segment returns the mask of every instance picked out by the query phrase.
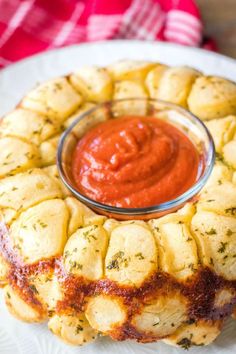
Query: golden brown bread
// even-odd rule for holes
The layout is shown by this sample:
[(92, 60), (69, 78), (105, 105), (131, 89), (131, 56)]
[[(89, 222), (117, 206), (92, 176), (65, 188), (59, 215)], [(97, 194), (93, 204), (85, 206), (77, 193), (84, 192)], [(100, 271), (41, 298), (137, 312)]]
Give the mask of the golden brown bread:
[(105, 68), (95, 67), (88, 67), (90, 66), (81, 68), (74, 73), (70, 77), (70, 82), (79, 93), (83, 96), (86, 101), (90, 101), (99, 102), (107, 101), (112, 98), (113, 83), (111, 78), (109, 74)]
[(66, 78), (58, 78), (49, 81), (40, 85), (34, 89), (25, 96), (21, 103), (21, 107), (44, 115), (50, 119), (57, 124), (62, 122), (72, 114), (76, 111), (77, 108), (81, 105), (82, 101), (82, 95), (75, 91)]
[(235, 83), (220, 77), (208, 76), (202, 76), (197, 78), (190, 92), (189, 96), (187, 100), (190, 111), (200, 118), (204, 120), (208, 120), (226, 116), (232, 114), (236, 114), (236, 87)]
[(161, 100), (169, 101), (187, 108), (187, 99), (192, 86), (195, 80), (200, 76), (200, 72), (191, 68), (187, 67), (173, 67), (165, 70), (162, 75), (160, 79), (159, 86), (157, 94), (154, 98), (163, 99)]
[[(71, 344), (82, 345), (95, 339), (99, 332), (118, 340), (131, 339), (146, 342), (162, 339), (167, 343), (186, 348), (192, 345), (205, 345), (211, 343), (219, 334), (225, 318), (233, 313), (236, 301), (236, 127), (235, 84), (224, 79), (205, 77), (192, 68), (172, 68), (156, 63), (123, 61), (109, 66), (108, 69), (88, 68), (79, 70), (68, 78), (51, 80), (30, 92), (22, 101), (19, 107), (4, 118), (0, 126), (0, 243), (0, 283), (4, 288), (6, 303), (10, 312), (19, 319), (29, 322), (48, 321), (48, 326), (54, 334)], [(55, 163), (56, 146), (61, 132), (83, 112), (93, 107), (95, 103), (112, 98), (147, 97), (162, 98), (186, 106), (201, 118), (210, 120), (207, 124), (214, 138), (218, 156), (211, 176), (196, 203), (189, 203), (177, 212), (148, 222), (140, 221), (121, 222), (96, 214), (73, 197), (60, 181)], [(78, 135), (90, 128), (91, 122), (81, 123)], [(101, 121), (95, 114), (91, 119)], [(133, 107), (134, 113), (141, 107)]]

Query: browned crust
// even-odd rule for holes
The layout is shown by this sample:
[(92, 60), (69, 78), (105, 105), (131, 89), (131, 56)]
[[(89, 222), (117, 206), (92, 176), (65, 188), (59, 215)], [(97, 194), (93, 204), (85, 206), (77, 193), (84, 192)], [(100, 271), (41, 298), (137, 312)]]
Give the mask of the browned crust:
[(30, 276), (49, 272), (55, 274), (62, 287), (64, 296), (62, 300), (57, 302), (56, 311), (57, 314), (61, 314), (84, 311), (89, 298), (101, 294), (117, 297), (123, 303), (127, 311), (127, 317), (125, 322), (121, 327), (117, 327), (109, 333), (112, 338), (117, 340), (134, 339), (140, 342), (150, 342), (162, 339), (149, 333), (139, 333), (131, 323), (133, 316), (141, 312), (144, 305), (153, 301), (161, 295), (166, 296), (172, 294), (180, 294), (186, 299), (188, 311), (188, 321), (192, 323), (201, 320), (212, 321), (223, 320), (234, 312), (236, 301), (236, 297), (229, 303), (220, 308), (214, 307), (215, 295), (222, 289), (231, 289), (236, 290), (236, 281), (229, 281), (218, 275), (206, 267), (199, 267), (198, 271), (184, 282), (178, 281), (172, 276), (166, 273), (158, 271), (143, 283), (141, 287), (137, 288), (129, 286), (120, 285), (113, 281), (104, 278), (97, 281), (88, 281), (83, 278), (66, 273), (61, 256), (55, 257), (49, 260), (42, 260), (30, 265), (25, 265), (11, 245), (7, 227), (2, 223), (0, 226), (0, 252), (9, 265), (8, 281), (12, 288), (18, 293), (20, 297), (41, 315), (45, 315), (45, 308), (31, 288), (28, 280)]

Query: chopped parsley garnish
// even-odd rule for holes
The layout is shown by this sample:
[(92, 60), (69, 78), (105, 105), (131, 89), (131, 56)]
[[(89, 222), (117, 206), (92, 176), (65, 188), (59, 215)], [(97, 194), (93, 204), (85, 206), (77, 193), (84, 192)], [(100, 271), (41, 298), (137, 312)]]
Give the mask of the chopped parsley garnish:
[(143, 254), (140, 252), (136, 254), (135, 253), (135, 258), (136, 256), (139, 260), (143, 260), (144, 258)]
[(226, 247), (228, 243), (226, 242), (221, 242), (221, 245), (219, 249), (218, 250), (219, 253), (224, 253), (226, 249)]
[(118, 252), (112, 256), (112, 260), (111, 261), (107, 266), (106, 268), (112, 270), (110, 269), (115, 269), (119, 270), (121, 265), (122, 265), (127, 268), (129, 260), (126, 258), (124, 258), (124, 252), (122, 251), (120, 251)]
[(187, 350), (191, 347), (192, 343), (190, 339), (185, 337), (186, 338), (181, 339), (178, 343), (177, 341), (177, 345), (181, 346), (183, 349)]
[(81, 325), (77, 325), (76, 328), (75, 333), (78, 334), (82, 331), (83, 331), (83, 327)]
[(228, 229), (226, 233), (227, 236), (231, 236), (233, 233), (234, 232), (230, 229)]
[(161, 321), (157, 322), (152, 325), (153, 327), (157, 326), (160, 322)]
[(209, 235), (215, 235), (216, 234), (216, 230), (213, 228), (212, 228), (208, 231), (206, 231), (206, 234)]
[(70, 268), (70, 270), (76, 269), (78, 270), (82, 270), (83, 266), (83, 265), (75, 261), (71, 260), (69, 260)]
[(235, 216), (236, 214), (236, 207), (233, 207), (225, 209), (226, 214), (231, 214), (229, 215)]

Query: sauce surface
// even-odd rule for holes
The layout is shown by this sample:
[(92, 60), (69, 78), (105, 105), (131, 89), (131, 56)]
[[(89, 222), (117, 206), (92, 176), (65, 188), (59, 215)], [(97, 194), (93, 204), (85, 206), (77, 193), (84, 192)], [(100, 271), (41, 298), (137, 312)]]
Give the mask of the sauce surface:
[(177, 128), (172, 125), (157, 118), (151, 117), (126, 116), (121, 118), (109, 120), (99, 124), (85, 134), (83, 138), (79, 140), (75, 149), (72, 161), (72, 172), (75, 183), (79, 192), (94, 200), (111, 206), (131, 208), (138, 208), (152, 206), (172, 200), (190, 188), (196, 182), (200, 161), (200, 157), (196, 148), (187, 136)]

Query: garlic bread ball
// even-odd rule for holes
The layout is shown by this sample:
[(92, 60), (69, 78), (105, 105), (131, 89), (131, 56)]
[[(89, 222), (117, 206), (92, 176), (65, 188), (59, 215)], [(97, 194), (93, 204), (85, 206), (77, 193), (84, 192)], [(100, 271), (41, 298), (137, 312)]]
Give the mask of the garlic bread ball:
[(84, 277), (86, 279), (92, 280), (96, 280), (102, 278), (104, 274), (104, 259), (106, 251), (108, 244), (108, 237), (106, 232), (102, 226), (95, 225), (91, 225), (84, 228), (79, 228), (69, 239), (65, 247), (63, 256), (66, 271), (75, 275)]
[(198, 244), (199, 254), (204, 265), (206, 265), (214, 270), (218, 274), (229, 280), (235, 279), (236, 275), (236, 263), (235, 259), (236, 239), (236, 217), (220, 215), (210, 211), (199, 211), (194, 216), (191, 223), (191, 229)]
[(32, 207), (21, 213), (17, 220), (12, 223), (9, 230), (10, 238), (12, 239), (14, 247), (20, 255), (26, 264), (33, 263), (41, 259), (53, 257), (62, 254), (67, 238), (67, 227), (68, 225), (69, 213), (65, 202), (59, 199), (53, 199), (45, 201)]
[(231, 216), (236, 216), (236, 185), (228, 181), (223, 182), (225, 183), (218, 183), (209, 187), (208, 189), (204, 189), (203, 193), (200, 196), (199, 201), (197, 205), (197, 210), (200, 211), (204, 210), (205, 211), (211, 211), (216, 213), (220, 215)]
[(62, 339), (66, 343), (78, 346), (91, 342), (95, 340), (97, 336), (97, 331), (90, 326), (84, 314), (73, 313), (75, 314), (61, 315), (55, 315), (49, 320), (48, 325), (49, 329), (57, 336)]
[(112, 96), (113, 84), (112, 80), (107, 70), (108, 69), (92, 66), (84, 66), (79, 69), (74, 73), (70, 77), (70, 81), (74, 88), (83, 96), (85, 100), (99, 103), (100, 102), (106, 101), (110, 100)]
[(7, 285), (4, 289), (5, 302), (9, 311), (13, 316), (22, 321), (30, 323), (41, 322), (45, 320), (46, 318), (46, 314), (47, 313), (39, 311), (36, 307), (35, 309), (30, 302), (28, 303), (21, 298), (16, 291), (14, 291), (10, 285)]
[(126, 60), (122, 60), (109, 65), (107, 68), (112, 77), (114, 81), (121, 80), (129, 80), (142, 82), (145, 80), (146, 76), (150, 70), (154, 68), (158, 64), (150, 62), (142, 61)]
[(11, 217), (6, 221), (8, 225), (20, 212), (25, 210), (45, 200), (53, 199), (62, 197), (62, 193), (60, 189), (48, 175), (44, 173), (41, 169), (34, 169), (28, 171), (24, 173), (20, 173), (14, 176), (5, 178), (2, 180), (0, 180), (0, 204), (1, 212), (6, 214)]
[(229, 116), (219, 119), (213, 119), (209, 121), (206, 121), (205, 123), (211, 134), (213, 138), (215, 146), (216, 152), (221, 153), (225, 144), (227, 144), (233, 137), (236, 131), (236, 116)]
[(0, 159), (1, 163), (0, 168), (0, 178), (17, 174), (18, 173), (23, 172), (29, 169), (40, 166), (41, 162), (38, 148), (34, 145), (26, 142), (20, 139), (12, 137), (4, 137), (0, 139)]
[(188, 350), (192, 346), (199, 346), (208, 345), (212, 343), (217, 337), (220, 333), (222, 325), (222, 321), (210, 321), (201, 320), (197, 321), (190, 321), (194, 323), (187, 324), (183, 324), (176, 332), (166, 339), (163, 340), (165, 343), (176, 346), (180, 347), (183, 349)]
[(173, 67), (165, 70), (162, 75), (158, 86), (157, 95), (155, 98), (161, 99), (165, 101), (171, 102), (182, 106), (187, 108), (187, 99), (190, 91), (196, 79), (200, 76), (200, 72), (194, 69), (187, 67)]
[(113, 296), (111, 297), (104, 295), (99, 295), (92, 298), (88, 303), (85, 313), (87, 319), (89, 323), (92, 327), (98, 331), (102, 332), (104, 334), (112, 334), (112, 331), (115, 331), (116, 328), (122, 326), (125, 322), (127, 314), (126, 313), (125, 308), (121, 300)]
[(185, 210), (186, 214), (176, 213), (165, 216), (159, 219), (150, 220), (150, 225), (153, 230), (159, 250), (159, 257), (160, 269), (165, 272), (172, 275), (178, 279), (184, 280), (188, 277), (193, 275), (198, 269), (199, 263), (198, 252), (196, 243), (191, 233), (190, 224), (191, 219), (194, 212), (193, 207), (189, 205), (189, 210)]
[[(115, 82), (114, 87), (114, 91), (113, 98), (114, 100), (138, 98), (144, 99), (148, 97), (147, 96), (144, 86), (141, 83), (129, 80), (119, 81)], [(146, 102), (141, 100), (139, 101), (135, 100), (133, 101), (131, 100), (127, 102), (121, 102), (117, 103), (113, 106), (114, 108), (114, 115), (138, 115), (145, 114), (147, 106)]]
[(113, 229), (111, 233), (109, 244), (105, 260), (105, 274), (108, 279), (115, 281), (122, 285), (128, 285), (139, 286), (150, 276), (154, 273), (157, 268), (157, 251), (154, 237), (150, 230), (146, 227), (134, 223), (132, 224), (120, 225)]
[(165, 72), (168, 68), (168, 66), (163, 64), (158, 64), (151, 70), (150, 70), (146, 77), (145, 84), (146, 87), (148, 91), (150, 97), (154, 99), (158, 98), (158, 92), (162, 76), (163, 76)]
[(0, 136), (4, 136), (13, 137), (19, 138), (29, 143), (34, 143), (32, 144), (39, 145), (44, 141), (50, 138), (54, 135), (60, 131), (60, 126), (54, 122), (48, 117), (38, 113), (26, 109), (18, 108), (13, 111), (4, 117), (0, 125)]
[(131, 81), (126, 80), (124, 81), (119, 81), (115, 82), (114, 92), (113, 97), (114, 100), (118, 99), (137, 98), (145, 98), (148, 96), (147, 95), (143, 86), (139, 83)]
[(184, 297), (177, 293), (173, 292), (173, 293), (163, 295), (159, 294), (155, 300), (148, 304), (143, 307), (140, 314), (135, 315), (132, 321), (132, 323), (138, 331), (147, 335), (152, 336), (158, 337), (160, 339), (175, 332), (177, 328), (183, 324), (187, 319), (187, 303)]
[(210, 76), (202, 76), (197, 78), (190, 92), (188, 99), (188, 106), (191, 112), (203, 120), (209, 120), (227, 116), (227, 115), (236, 114), (236, 84), (230, 81), (220, 77)]
[(41, 84), (27, 94), (21, 102), (20, 106), (31, 111), (40, 113), (47, 116), (57, 123), (61, 123), (73, 113), (75, 112), (77, 108), (81, 105), (82, 101), (82, 96), (71, 86), (66, 78), (62, 77), (61, 78), (53, 79), (45, 83)]

